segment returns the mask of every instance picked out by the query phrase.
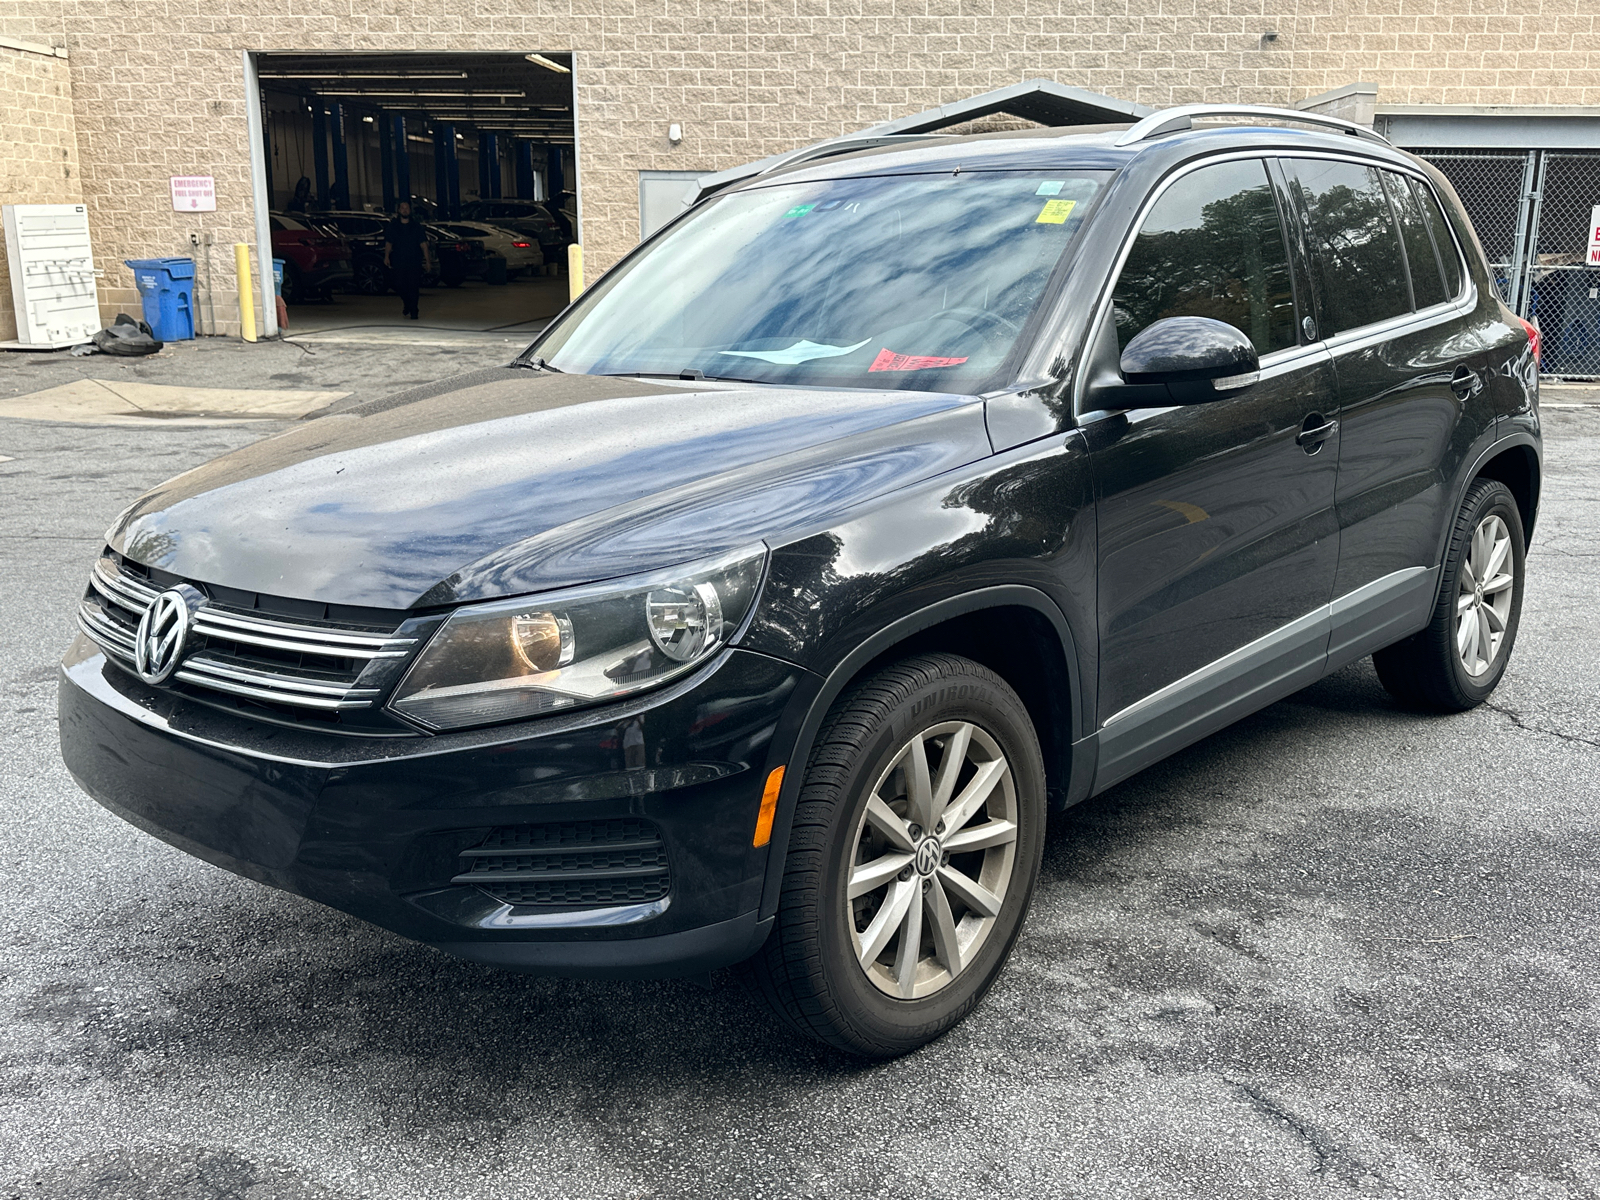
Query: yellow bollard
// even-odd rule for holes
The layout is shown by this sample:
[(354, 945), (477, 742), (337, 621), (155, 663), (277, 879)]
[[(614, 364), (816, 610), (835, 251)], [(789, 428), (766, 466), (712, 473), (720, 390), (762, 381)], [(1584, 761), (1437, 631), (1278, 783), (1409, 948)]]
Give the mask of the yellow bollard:
[(569, 289), (569, 302), (576, 301), (584, 290), (583, 257), (582, 249), (580, 244), (575, 243), (568, 246)]
[(249, 254), (248, 246), (244, 243), (234, 243), (239, 293), (239, 304), (243, 339), (248, 342), (256, 342), (257, 336)]

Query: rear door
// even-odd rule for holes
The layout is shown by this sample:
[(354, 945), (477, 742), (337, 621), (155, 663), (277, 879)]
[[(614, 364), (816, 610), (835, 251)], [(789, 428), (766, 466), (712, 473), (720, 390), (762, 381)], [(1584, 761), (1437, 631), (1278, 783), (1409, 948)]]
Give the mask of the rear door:
[(1335, 668), (1420, 629), (1429, 619), (1437, 587), (1436, 550), (1451, 501), (1447, 464), (1460, 458), (1492, 419), (1484, 347), (1469, 305), (1461, 302), (1461, 273), (1446, 277), (1417, 190), (1421, 179), (1365, 161), (1310, 157), (1285, 158), (1280, 161), (1303, 232), (1319, 331), (1332, 356), (1339, 389), (1340, 457), (1335, 501), (1340, 529), (1329, 666)]
[(1097, 790), (1318, 677), (1325, 659), (1328, 605), (1338, 556), (1333, 506), (1339, 447), (1328, 416), (1337, 399), (1327, 352), (1303, 338), (1278, 201), (1262, 158), (1237, 158), (1200, 165), (1168, 183), (1140, 222), (1101, 324), (1082, 407), (1097, 409), (1097, 379), (1112, 384), (1120, 351), (1138, 331), (1167, 316), (1200, 315), (1228, 322), (1250, 337), (1262, 359), (1260, 381), (1207, 404), (1128, 412), (1086, 411), (1080, 419), (1093, 464), (1099, 532), (1100, 750)]

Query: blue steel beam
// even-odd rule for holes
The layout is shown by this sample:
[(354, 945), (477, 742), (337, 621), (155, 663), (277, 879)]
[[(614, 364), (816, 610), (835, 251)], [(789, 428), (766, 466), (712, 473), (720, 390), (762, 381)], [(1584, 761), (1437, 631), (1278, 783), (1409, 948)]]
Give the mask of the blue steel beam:
[(460, 192), (459, 161), (456, 144), (456, 130), (453, 124), (435, 125), (435, 170), (438, 189), (436, 199), (441, 215), (451, 218), (460, 218)]
[(528, 199), (536, 199), (536, 188), (533, 164), (533, 144), (525, 139), (518, 139), (515, 144), (516, 168), (516, 193), (519, 198)]
[(312, 97), (312, 125), (313, 159), (315, 182), (314, 196), (319, 206), (328, 206), (330, 200), (327, 139), (328, 135), (326, 110), (320, 98)]
[(480, 132), (478, 149), (479, 197), (487, 199), (501, 197), (501, 172), (497, 134), (489, 132)]
[(410, 157), (405, 117), (397, 115), (392, 118), (395, 180), (394, 187), (396, 202), (400, 199), (410, 199), (413, 192)]
[(334, 103), (332, 110), (333, 157), (333, 194), (334, 206), (340, 209), (350, 209), (350, 196), (347, 139), (345, 124), (346, 110), (344, 104)]
[(395, 206), (395, 163), (393, 129), (392, 122), (380, 118), (378, 125), (379, 135), (381, 186), (381, 200), (384, 211), (389, 212), (393, 211)]

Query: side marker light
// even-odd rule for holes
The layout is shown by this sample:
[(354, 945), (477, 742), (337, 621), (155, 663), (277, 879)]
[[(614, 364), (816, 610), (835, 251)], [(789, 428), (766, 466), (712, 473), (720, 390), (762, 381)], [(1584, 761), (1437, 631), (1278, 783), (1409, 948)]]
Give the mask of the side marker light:
[(765, 846), (770, 842), (777, 804), (786, 768), (780, 765), (772, 770), (767, 777), (762, 796), (752, 844), (757, 848)]

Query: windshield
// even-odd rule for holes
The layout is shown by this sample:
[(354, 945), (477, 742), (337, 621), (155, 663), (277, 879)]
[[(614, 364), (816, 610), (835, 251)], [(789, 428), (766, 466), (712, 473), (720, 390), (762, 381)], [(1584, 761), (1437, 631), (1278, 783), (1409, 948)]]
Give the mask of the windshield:
[(772, 383), (973, 392), (1003, 364), (1108, 172), (975, 172), (833, 180), (759, 187), (713, 199), (602, 280), (532, 350), (554, 368), (579, 374), (684, 374)]

